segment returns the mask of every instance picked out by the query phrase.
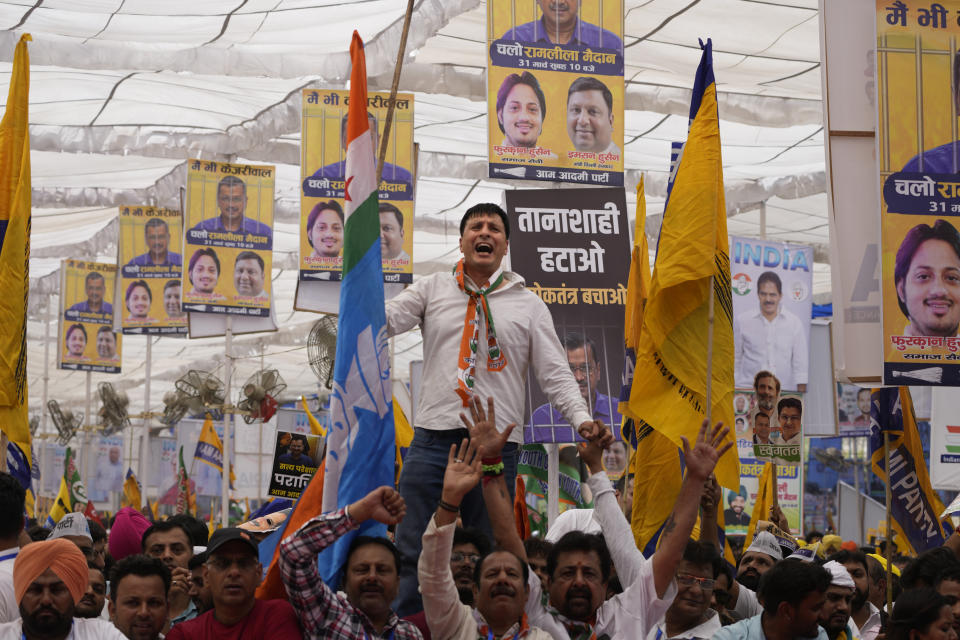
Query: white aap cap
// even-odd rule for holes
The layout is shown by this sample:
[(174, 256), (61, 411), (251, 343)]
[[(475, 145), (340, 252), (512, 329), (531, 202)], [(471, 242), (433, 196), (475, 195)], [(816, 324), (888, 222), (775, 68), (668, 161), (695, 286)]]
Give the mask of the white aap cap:
[(54, 527), (52, 532), (49, 537), (52, 539), (70, 535), (86, 537), (92, 541), (92, 538), (86, 517), (82, 513), (72, 512), (66, 514)]
[(855, 589), (856, 586), (850, 574), (845, 566), (834, 560), (824, 563), (823, 568), (827, 570), (831, 576), (831, 585)]
[(761, 531), (754, 538), (746, 552), (759, 552), (770, 556), (779, 561), (783, 559), (782, 552), (775, 536), (769, 532)]

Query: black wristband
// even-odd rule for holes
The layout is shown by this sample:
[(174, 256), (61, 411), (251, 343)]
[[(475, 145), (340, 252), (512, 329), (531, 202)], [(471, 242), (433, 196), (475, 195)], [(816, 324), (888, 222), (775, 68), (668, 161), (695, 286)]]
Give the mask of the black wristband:
[(439, 508), (455, 513), (459, 513), (459, 505), (455, 506), (450, 504), (446, 502), (441, 499), (439, 503)]

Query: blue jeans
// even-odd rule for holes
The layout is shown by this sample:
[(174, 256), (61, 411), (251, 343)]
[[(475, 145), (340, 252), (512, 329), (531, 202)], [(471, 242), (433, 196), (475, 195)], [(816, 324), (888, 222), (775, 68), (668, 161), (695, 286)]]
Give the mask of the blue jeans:
[[(415, 428), (413, 440), (405, 458), (399, 482), (399, 491), (406, 503), (406, 514), (396, 531), (396, 544), (402, 556), (398, 596), (393, 607), (398, 616), (403, 617), (424, 610), (418, 587), (417, 564), (421, 551), (423, 534), (440, 501), (444, 474), (451, 444), (459, 444), (469, 433), (464, 429), (442, 431)], [(492, 540), (492, 531), (479, 483), (462, 501), (460, 511), (464, 526), (478, 528)], [(508, 442), (503, 449), (504, 476), (512, 499), (514, 495), (517, 470), (518, 444)]]

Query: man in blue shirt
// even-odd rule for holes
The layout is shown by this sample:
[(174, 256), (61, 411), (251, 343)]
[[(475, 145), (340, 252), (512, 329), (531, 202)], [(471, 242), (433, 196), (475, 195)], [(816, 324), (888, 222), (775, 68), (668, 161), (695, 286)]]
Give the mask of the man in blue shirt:
[(67, 310), (66, 316), (71, 318), (76, 317), (77, 313), (90, 313), (99, 314), (105, 316), (112, 316), (113, 311), (112, 305), (104, 300), (104, 296), (106, 288), (104, 276), (97, 272), (89, 272), (85, 279), (85, 291), (87, 296), (87, 300), (73, 305)]
[(159, 218), (150, 218), (145, 225), (145, 240), (149, 251), (130, 260), (129, 265), (142, 266), (182, 266), (182, 258), (180, 254), (169, 251), (170, 232), (167, 223)]
[[(325, 165), (303, 181), (303, 195), (310, 197), (330, 197), (326, 188), (319, 187), (315, 183), (325, 178), (329, 180), (343, 180), (345, 176), (345, 159)], [(403, 190), (395, 192), (398, 197), (392, 199), (413, 200), (413, 181), (411, 173), (403, 167), (384, 161), (381, 182), (403, 185)], [(372, 146), (377, 162), (379, 151), (379, 133), (377, 117), (372, 113), (368, 112), (369, 131), (372, 138)], [(344, 151), (347, 147), (346, 135), (348, 115), (343, 115), (341, 122), (341, 144)]]
[(540, 42), (596, 48), (622, 50), (622, 42), (617, 35), (596, 25), (580, 20), (578, 13), (580, 0), (538, 0), (542, 15), (540, 19), (520, 25), (507, 31), (500, 39), (505, 40), (513, 40), (525, 42)]
[(272, 233), (270, 227), (256, 220), (244, 216), (247, 200), (246, 185), (240, 178), (230, 175), (221, 179), (218, 185), (217, 194), (217, 204), (221, 215), (203, 220), (193, 227), (191, 231), (223, 232), (234, 232), (267, 237), (267, 249), (272, 245)]
[[(596, 358), (596, 347), (592, 339), (582, 334), (571, 333), (563, 338), (562, 343), (566, 351), (568, 363), (579, 386), (581, 395), (591, 409), (593, 417), (607, 424), (620, 426), (621, 418), (618, 409), (618, 399), (598, 392), (601, 368)], [(534, 410), (531, 421), (526, 430), (524, 442), (544, 441), (543, 436), (549, 441), (562, 442), (573, 442), (578, 438), (574, 428), (568, 425), (561, 412), (547, 403)], [(548, 432), (553, 432), (554, 436), (550, 437)]]

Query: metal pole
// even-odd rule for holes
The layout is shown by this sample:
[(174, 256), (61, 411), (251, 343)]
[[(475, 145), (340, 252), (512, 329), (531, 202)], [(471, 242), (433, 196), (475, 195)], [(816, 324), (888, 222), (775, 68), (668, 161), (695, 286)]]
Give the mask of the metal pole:
[(229, 527), (229, 473), (231, 444), (231, 426), (233, 419), (233, 408), (231, 404), (231, 380), (233, 372), (232, 353), (232, 316), (226, 315), (225, 344), (225, 396), (223, 414), (223, 461), (221, 491), (221, 527)]
[(408, 0), (399, 49), (394, 71), (387, 114), (385, 120), (384, 131), (379, 150), (377, 168), (377, 185), (379, 185), (386, 156), (398, 88), (403, 63), (414, 2), (414, 0)]
[(760, 201), (760, 237), (765, 240), (767, 235), (766, 226), (766, 220), (767, 208), (766, 201)]
[(91, 412), (91, 397), (92, 373), (87, 370), (86, 375), (85, 389), (86, 393), (85, 408), (85, 420), (86, 424), (83, 429), (83, 433), (81, 437), (81, 442), (85, 441), (83, 448), (81, 462), (81, 478), (88, 492), (91, 486), (89, 475), (89, 466), (90, 450), (92, 445), (93, 429), (93, 418)]
[(145, 496), (149, 485), (149, 458), (150, 418), (152, 363), (152, 349), (153, 337), (148, 335), (146, 344), (144, 396), (143, 408), (144, 416), (141, 429), (138, 459), (138, 475)]
[(41, 476), (40, 485), (37, 490), (35, 503), (36, 509), (35, 517), (39, 517), (40, 501), (40, 496), (42, 492), (43, 475), (45, 468), (47, 450), (45, 437), (47, 432), (49, 411), (47, 407), (48, 397), (49, 369), (49, 354), (51, 338), (50, 333), (51, 310), (52, 304), (48, 298), (45, 310), (44, 319), (45, 326), (43, 376), (41, 418), (40, 427), (37, 432), (41, 435), (40, 452), (40, 470)]
[(545, 444), (548, 455), (548, 528), (555, 523), (559, 514), (559, 448), (557, 444), (553, 443)]
[(884, 456), (886, 476), (885, 490), (886, 522), (886, 526), (887, 530), (885, 552), (886, 562), (886, 592), (887, 612), (893, 612), (892, 583), (892, 540), (893, 536), (892, 523), (892, 494), (890, 484), (890, 464), (889, 431), (883, 430), (884, 444)]
[[(265, 428), (265, 420), (261, 417), (259, 422), (258, 443), (258, 467), (257, 496), (261, 504), (263, 500), (263, 478), (262, 474), (263, 456), (263, 432)], [(264, 370), (264, 345), (262, 339), (260, 342), (260, 365), (261, 377)]]

